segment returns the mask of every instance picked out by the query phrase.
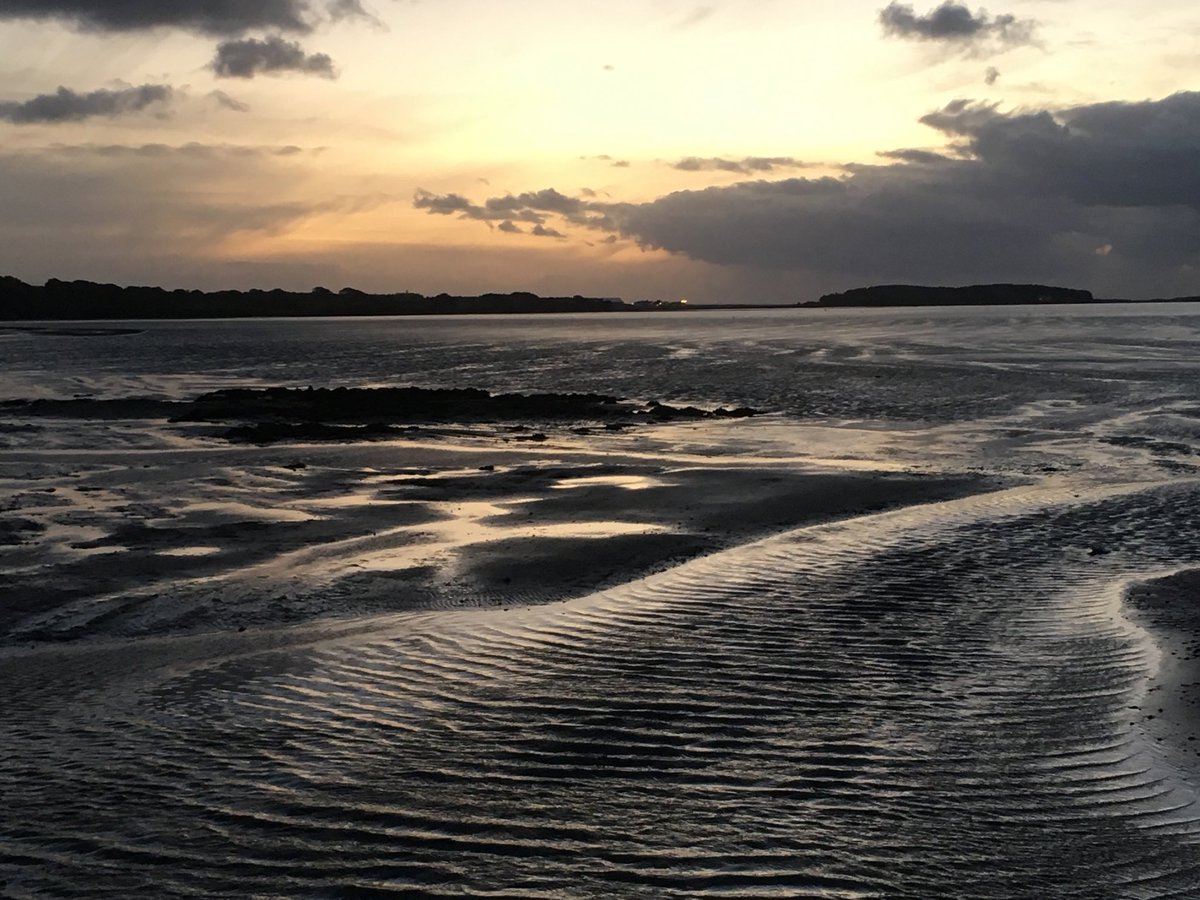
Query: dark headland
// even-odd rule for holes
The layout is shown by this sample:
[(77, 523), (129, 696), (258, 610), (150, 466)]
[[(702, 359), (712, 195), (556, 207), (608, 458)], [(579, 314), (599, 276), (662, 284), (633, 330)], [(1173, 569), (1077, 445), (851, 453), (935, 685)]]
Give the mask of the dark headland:
[[(798, 304), (803, 307), (833, 308), (856, 307), (974, 306), (1122, 303), (1131, 301), (1124, 299), (1098, 299), (1088, 290), (1033, 284), (998, 283), (953, 287), (892, 284), (858, 288), (824, 295), (819, 300)], [(1200, 302), (1200, 297), (1191, 296), (1138, 302)]]

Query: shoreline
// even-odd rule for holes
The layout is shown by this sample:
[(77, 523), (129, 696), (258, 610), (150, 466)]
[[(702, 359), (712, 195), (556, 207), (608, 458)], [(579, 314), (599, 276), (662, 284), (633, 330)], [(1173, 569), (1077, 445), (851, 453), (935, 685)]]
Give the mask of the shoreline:
[(56, 316), (0, 316), (0, 335), (9, 334), (56, 337), (125, 337), (141, 333), (137, 328), (62, 328), (69, 322), (84, 326), (93, 323), (162, 323), (293, 320), (300, 321), (487, 317), (492, 318), (532, 316), (539, 318), (569, 317), (578, 315), (621, 318), (633, 315), (685, 315), (690, 313), (733, 312), (764, 310), (794, 310), (800, 313), (815, 311), (876, 310), (882, 311), (992, 309), (1078, 309), (1090, 307), (1174, 305), (1200, 304), (1200, 297), (1181, 297), (1136, 299), (1124, 298), (1097, 298), (1086, 301), (1044, 303), (1038, 302), (983, 303), (841, 304), (822, 305), (819, 301), (801, 301), (793, 303), (690, 303), (685, 306), (635, 307), (624, 309), (557, 309), (508, 311), (470, 310), (444, 310), (393, 313), (344, 311), (312, 313), (294, 312), (264, 313), (260, 311), (241, 314), (216, 313), (209, 315), (110, 315), (83, 317), (70, 315)]

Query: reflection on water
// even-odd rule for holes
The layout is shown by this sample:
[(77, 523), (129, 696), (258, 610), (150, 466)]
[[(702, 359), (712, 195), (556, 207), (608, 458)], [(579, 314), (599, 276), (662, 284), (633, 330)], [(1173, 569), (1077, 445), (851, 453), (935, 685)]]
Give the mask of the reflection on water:
[(583, 488), (599, 486), (611, 486), (627, 490), (641, 490), (665, 484), (662, 480), (646, 476), (630, 475), (610, 475), (608, 476), (590, 476), (562, 479), (550, 486), (554, 489), (562, 489)]
[(202, 557), (218, 554), (222, 551), (220, 547), (207, 546), (189, 546), (187, 547), (180, 547), (164, 548), (156, 551), (159, 555), (177, 557)]
[(412, 536), (412, 543), (396, 543), (384, 549), (352, 557), (349, 566), (370, 570), (410, 569), (429, 564), (473, 545), (506, 540), (518, 534), (525, 540), (552, 539), (606, 538), (627, 535), (665, 534), (670, 530), (659, 525), (598, 519), (547, 524), (525, 524), (511, 519), (515, 508), (524, 508), (539, 500), (535, 497), (513, 499), (502, 503), (475, 501), (431, 502), (428, 506), (443, 517), (438, 520), (391, 532), (396, 536)]

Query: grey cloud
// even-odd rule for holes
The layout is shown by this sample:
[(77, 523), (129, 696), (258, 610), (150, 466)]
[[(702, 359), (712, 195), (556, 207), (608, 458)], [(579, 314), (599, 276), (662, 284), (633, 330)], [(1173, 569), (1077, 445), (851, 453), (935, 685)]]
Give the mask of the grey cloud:
[(173, 91), (169, 85), (148, 85), (112, 90), (99, 90), (81, 94), (60, 85), (56, 93), (40, 95), (23, 102), (0, 102), (0, 120), (16, 124), (56, 123), (78, 121), (96, 117), (113, 117), (140, 112), (152, 106), (166, 104), (172, 99)]
[(991, 86), (998, 81), (1001, 75), (1000, 70), (993, 66), (986, 68), (984, 79), (986, 85)]
[(534, 226), (528, 233), (540, 237), (565, 237), (562, 233), (545, 225), (548, 215), (557, 215), (567, 221), (594, 227), (590, 222), (589, 209), (591, 204), (585, 199), (567, 196), (553, 188), (514, 195), (510, 194), (486, 199), (482, 204), (478, 204), (459, 194), (453, 193), (440, 195), (424, 190), (417, 190), (413, 202), (414, 207), (435, 215), (457, 215), (462, 218), (480, 221), (487, 223), (500, 222), (500, 230), (511, 233), (524, 233), (514, 223), (521, 222)]
[(331, 18), (335, 21), (360, 18), (374, 21), (374, 17), (364, 9), (359, 0), (330, 0), (328, 11)]
[(218, 45), (216, 55), (210, 66), (218, 77), (251, 79), (257, 75), (273, 75), (291, 73), (308, 74), (326, 78), (336, 78), (332, 59), (325, 53), (307, 54), (298, 42), (289, 41), (277, 36), (270, 36), (262, 40), (251, 38), (224, 42)]
[(681, 171), (695, 172), (704, 171), (722, 171), (740, 174), (766, 173), (779, 169), (805, 168), (808, 164), (790, 157), (746, 157), (740, 160), (736, 160), (717, 157), (687, 157), (671, 164), (672, 168)]
[(206, 144), (193, 142), (180, 145), (171, 145), (156, 143), (137, 145), (76, 144), (72, 145), (54, 145), (41, 151), (41, 155), (48, 159), (63, 159), (72, 158), (86, 161), (90, 159), (131, 159), (136, 158), (169, 159), (182, 163), (193, 160), (212, 160), (230, 162), (276, 158), (299, 157), (307, 154), (316, 155), (320, 150), (309, 150), (293, 145), (256, 146), (252, 145)]
[[(1181, 93), (1156, 101), (1090, 104), (1055, 110), (1006, 112), (993, 105), (958, 101), (921, 119), (952, 144), (946, 154), (917, 150), (888, 151), (885, 164), (847, 166), (841, 177), (744, 180), (736, 184), (675, 192), (645, 203), (613, 203), (582, 197), (543, 212), (578, 227), (593, 229), (696, 260), (753, 272), (793, 272), (828, 283), (1014, 281), (1051, 281), (1088, 287), (1104, 295), (1200, 294), (1200, 130), (1200, 93)], [(519, 207), (519, 198), (563, 196), (549, 190), (494, 199)], [(463, 198), (447, 195), (442, 204), (486, 210)]]
[(418, 190), (414, 200), (414, 208), (423, 209), (432, 214), (443, 215), (449, 215), (457, 213), (464, 213), (473, 218), (483, 218), (483, 209), (461, 195), (453, 193), (442, 195), (436, 195), (428, 191)]
[[(516, 220), (534, 224), (544, 224), (545, 217), (529, 207), (525, 201), (511, 195), (487, 199), (482, 206), (457, 193), (438, 195), (419, 188), (414, 195), (413, 206), (434, 215), (457, 215), (461, 218), (491, 223), (495, 221)], [(522, 196), (533, 197), (537, 195), (528, 194)]]
[(248, 104), (238, 100), (222, 90), (214, 90), (209, 95), (220, 107), (237, 112), (247, 112), (251, 109)]
[[(1200, 93), (1182, 93), (1155, 102), (1094, 104), (1055, 111), (1005, 113), (992, 106), (958, 101), (922, 120), (951, 138), (962, 158), (935, 158), (904, 150), (895, 155), (908, 164), (854, 167), (845, 178), (762, 181), (674, 193), (648, 203), (614, 205), (607, 210), (619, 233), (644, 244), (714, 263), (823, 273), (860, 280), (1033, 279), (1075, 280), (1109, 292), (1115, 286), (1101, 281), (1123, 266), (1126, 291), (1145, 291), (1169, 278), (1190, 279), (1192, 293), (1200, 288), (1200, 166)], [(1112, 244), (1107, 256), (1096, 256), (1095, 249)]]
[[(512, 195), (506, 195), (502, 197), (489, 198), (485, 201), (484, 206), (479, 208), (481, 217), (491, 215), (495, 217), (502, 217), (510, 213), (524, 208), (527, 204)], [(456, 197), (452, 193), (446, 197)]]
[(425, 191), (417, 191), (413, 203), (417, 208), (443, 216), (459, 213), (468, 218), (477, 218), (482, 221), (515, 218), (529, 222), (541, 223), (546, 218), (538, 214), (545, 212), (565, 216), (578, 214), (584, 207), (583, 200), (560, 193), (550, 186), (543, 191), (533, 191), (488, 198), (481, 206), (456, 193), (436, 194)]
[(251, 30), (266, 29), (303, 33), (310, 31), (324, 17), (336, 19), (365, 14), (356, 0), (180, 0), (0, 0), (0, 20), (61, 20), (87, 30), (110, 31), (134, 31), (159, 28), (174, 28), (206, 34), (225, 36), (239, 35)]
[(521, 205), (536, 210), (564, 214), (576, 213), (582, 208), (583, 204), (581, 200), (565, 195), (552, 188), (534, 192), (527, 192), (519, 195), (514, 199)]
[(1058, 197), (1086, 206), (1151, 207), (1188, 206), (1200, 212), (1200, 168), (1194, 162), (1200, 158), (1200, 92), (1182, 92), (1158, 101), (1098, 103), (1059, 110), (1004, 114), (992, 105), (958, 101), (920, 120), (956, 140), (959, 152), (972, 156), (976, 168), (1012, 187), (1037, 196)]
[(607, 204), (594, 204), (593, 209), (585, 213), (566, 218), (572, 223), (586, 228), (605, 231), (611, 231), (616, 230), (618, 226), (616, 220), (606, 212)]
[(876, 154), (883, 158), (920, 165), (934, 165), (951, 161), (952, 158), (944, 154), (932, 151), (917, 149), (899, 149), (888, 151), (881, 151)]
[(944, 42), (977, 47), (988, 42), (1004, 47), (1033, 43), (1035, 24), (1027, 20), (1021, 20), (1009, 14), (992, 17), (984, 9), (975, 14), (966, 6), (947, 0), (927, 14), (919, 15), (911, 5), (892, 0), (879, 14), (879, 21), (886, 35), (908, 40)]

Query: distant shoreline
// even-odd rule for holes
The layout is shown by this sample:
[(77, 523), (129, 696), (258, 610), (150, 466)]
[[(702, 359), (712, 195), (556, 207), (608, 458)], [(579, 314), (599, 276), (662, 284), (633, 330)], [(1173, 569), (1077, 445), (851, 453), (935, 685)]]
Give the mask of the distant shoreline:
[(1093, 305), (1200, 302), (1200, 296), (1140, 300), (1095, 298), (1089, 291), (1042, 285), (1000, 284), (941, 287), (910, 285), (880, 285), (827, 294), (814, 301), (791, 303), (722, 303), (689, 305), (686, 300), (640, 300), (628, 302), (620, 298), (572, 296), (543, 297), (529, 292), (489, 293), (477, 296), (438, 295), (430, 296), (414, 293), (370, 294), (347, 287), (337, 292), (318, 287), (308, 292), (251, 289), (208, 292), (51, 279), (43, 286), (31, 285), (10, 276), (0, 276), (0, 322), (365, 317), (393, 317), (414, 316), (716, 311), (720, 310), (950, 307), (963, 306)]

